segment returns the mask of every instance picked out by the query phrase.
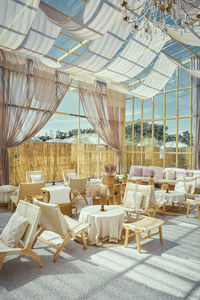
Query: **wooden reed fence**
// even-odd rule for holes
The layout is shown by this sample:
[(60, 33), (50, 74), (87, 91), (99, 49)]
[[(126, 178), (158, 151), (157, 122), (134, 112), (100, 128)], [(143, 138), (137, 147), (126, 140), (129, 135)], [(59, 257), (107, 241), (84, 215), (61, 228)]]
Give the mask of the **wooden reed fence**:
[(111, 150), (108, 146), (102, 146), (98, 149), (96, 145), (75, 144), (61, 143), (27, 142), (15, 148), (9, 149), (10, 173), (10, 184), (14, 185), (18, 185), (19, 183), (26, 182), (26, 171), (37, 170), (41, 170), (43, 171), (46, 182), (63, 181), (62, 170), (73, 169), (79, 170), (79, 175), (89, 177), (96, 177), (101, 176), (104, 172), (104, 165), (109, 162), (116, 163), (117, 157), (116, 152)]
[[(71, 169), (76, 169), (79, 175), (89, 177), (100, 177), (104, 172), (104, 165), (109, 162), (116, 164), (117, 162), (117, 152), (106, 145), (102, 146), (82, 144), (55, 143), (35, 142), (26, 142), (20, 146), (9, 149), (10, 173), (10, 184), (17, 185), (22, 182), (26, 182), (25, 172), (32, 170), (41, 170), (44, 172), (45, 182), (63, 181), (62, 170)], [(161, 148), (157, 147), (154, 147), (152, 152), (152, 147), (146, 147), (134, 146), (133, 151), (131, 146), (126, 146), (125, 149), (124, 171), (129, 172), (131, 165), (152, 165), (163, 166), (163, 154), (159, 152)], [(192, 164), (191, 159), (190, 148), (183, 150), (189, 154), (178, 154), (178, 166), (190, 169)], [(176, 153), (172, 154), (165, 154), (165, 166), (174, 167), (176, 162)]]

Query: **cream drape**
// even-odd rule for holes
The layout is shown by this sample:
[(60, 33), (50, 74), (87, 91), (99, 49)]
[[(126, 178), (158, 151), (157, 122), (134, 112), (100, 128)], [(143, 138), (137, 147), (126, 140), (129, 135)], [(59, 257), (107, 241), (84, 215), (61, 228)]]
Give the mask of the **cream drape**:
[(152, 30), (152, 34), (151, 38), (146, 36), (145, 37), (144, 29), (138, 32), (133, 36), (129, 40), (125, 47), (121, 51), (117, 57), (104, 69), (96, 74), (97, 77), (111, 80), (115, 82), (120, 82), (132, 79), (135, 75), (136, 76), (146, 68), (155, 58), (159, 53), (166, 41), (166, 38), (163, 38), (163, 32), (159, 28), (155, 31), (152, 24), (150, 24)]
[(157, 94), (166, 84), (169, 80), (173, 74), (176, 68), (176, 65), (171, 61), (169, 59), (164, 53), (160, 53), (160, 54), (153, 68), (147, 78), (142, 82), (140, 86), (134, 90), (132, 90), (132, 92), (136, 97), (140, 96), (142, 98), (150, 98)]
[(5, 52), (1, 50), (0, 53), (0, 155), (0, 166), (2, 170), (2, 184), (9, 184), (9, 171), (8, 148), (18, 146), (32, 137), (40, 130), (41, 130), (56, 110), (63, 97), (67, 91), (71, 81), (68, 75), (45, 66), (39, 62), (33, 61), (10, 52)]
[(52, 47), (60, 32), (61, 28), (49, 21), (45, 14), (44, 13), (40, 8), (38, 8), (37, 12), (29, 31), (25, 38), (23, 42), (17, 50), (18, 52), (34, 57), (40, 57), (47, 54)]
[[(200, 169), (200, 78), (199, 78), (192, 76), (192, 117), (193, 115), (192, 122), (193, 144), (194, 152), (194, 169)], [(197, 57), (192, 57), (191, 61), (191, 65), (192, 69), (199, 70), (200, 70), (200, 58), (199, 56)]]
[(118, 172), (122, 172), (122, 144), (123, 122), (125, 107), (125, 95), (110, 89), (109, 89), (105, 83), (97, 81), (95, 87), (95, 83), (90, 83), (79, 81), (78, 84), (79, 89), (80, 97), (86, 117), (94, 129), (99, 135), (103, 141), (114, 149), (118, 151)]
[(70, 63), (62, 69), (66, 71), (76, 75), (78, 74), (84, 76), (90, 73), (90, 74), (95, 75), (95, 72), (99, 71), (104, 65), (108, 63), (111, 58), (113, 57), (123, 44), (125, 42), (131, 31), (131, 25), (123, 21), (120, 17), (118, 19), (115, 23), (107, 33), (103, 36), (93, 41), (80, 57), (76, 59), (71, 63)]
[(6, 48), (14, 50), (20, 46), (27, 34), (29, 30), (37, 11), (39, 4), (40, 0), (26, 0), (22, 1), (4, 0), (0, 0), (0, 44), (4, 49)]
[(69, 18), (65, 17), (63, 14), (56, 11), (54, 9), (42, 2), (40, 3), (40, 7), (48, 17), (50, 21), (81, 38), (89, 40), (93, 40), (102, 36), (110, 29), (115, 22), (120, 12), (121, 5), (119, 0), (94, 0), (88, 2), (78, 14), (73, 17)]

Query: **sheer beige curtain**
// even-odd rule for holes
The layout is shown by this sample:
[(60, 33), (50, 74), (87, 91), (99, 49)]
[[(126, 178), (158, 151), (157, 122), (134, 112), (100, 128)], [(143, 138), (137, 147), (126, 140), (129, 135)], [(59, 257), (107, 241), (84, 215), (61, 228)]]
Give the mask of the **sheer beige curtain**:
[(17, 146), (23, 143), (35, 135), (40, 130), (41, 130), (56, 110), (67, 91), (71, 81), (68, 75), (46, 66), (41, 63), (34, 61), (28, 59), (12, 53), (0, 51), (0, 152), (1, 180), (1, 184), (9, 184), (9, 169), (8, 148)]
[[(193, 115), (192, 124), (193, 141), (194, 161), (194, 168), (196, 169), (200, 169), (200, 78), (198, 78), (194, 76), (192, 76), (192, 117)], [(197, 57), (192, 57), (191, 62), (191, 68), (195, 70), (200, 70), (200, 56), (195, 56)]]
[(122, 172), (122, 144), (123, 126), (123, 122), (125, 107), (125, 95), (110, 89), (109, 89), (105, 83), (97, 81), (96, 83), (90, 83), (79, 81), (78, 85), (79, 89), (80, 97), (86, 117), (91, 124), (94, 129), (99, 135), (103, 141), (114, 149), (118, 151), (118, 172)]

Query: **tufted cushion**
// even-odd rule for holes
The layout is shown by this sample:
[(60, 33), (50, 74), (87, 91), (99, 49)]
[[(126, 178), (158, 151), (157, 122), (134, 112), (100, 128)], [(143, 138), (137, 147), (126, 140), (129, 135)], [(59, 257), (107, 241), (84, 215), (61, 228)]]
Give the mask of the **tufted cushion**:
[(132, 174), (130, 175), (137, 176), (142, 176), (142, 170), (144, 169), (135, 167)]
[(43, 182), (42, 176), (40, 175), (31, 175), (30, 178), (31, 176), (31, 181), (32, 183), (36, 183)]
[(143, 176), (146, 177), (152, 177), (154, 175), (154, 171), (151, 169), (143, 169)]
[(163, 177), (163, 172), (164, 168), (163, 167), (153, 166), (148, 167), (153, 170), (154, 174), (154, 177), (157, 178), (162, 179)]
[(12, 248), (16, 247), (18, 242), (19, 242), (23, 235), (28, 225), (28, 219), (27, 219), (22, 216), (20, 216), (16, 211), (11, 217), (8, 222), (0, 236), (0, 238), (8, 247)]
[(174, 180), (175, 178), (175, 171), (171, 170), (167, 171), (166, 170), (165, 176), (167, 180)]
[(124, 206), (125, 206), (129, 208), (132, 208), (136, 210), (140, 209), (141, 205), (144, 195), (144, 194), (140, 192), (128, 191), (127, 194), (126, 201), (125, 199)]

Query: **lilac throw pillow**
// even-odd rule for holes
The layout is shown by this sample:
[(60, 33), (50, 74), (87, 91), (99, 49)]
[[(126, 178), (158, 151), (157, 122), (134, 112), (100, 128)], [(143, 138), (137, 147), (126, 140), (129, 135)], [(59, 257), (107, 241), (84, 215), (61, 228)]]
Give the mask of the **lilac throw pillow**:
[(136, 168), (135, 166), (133, 173), (133, 176), (142, 176), (142, 170), (144, 169), (140, 168)]
[(144, 169), (143, 172), (143, 176), (145, 177), (149, 177), (153, 176), (153, 172), (154, 173), (152, 169)]

